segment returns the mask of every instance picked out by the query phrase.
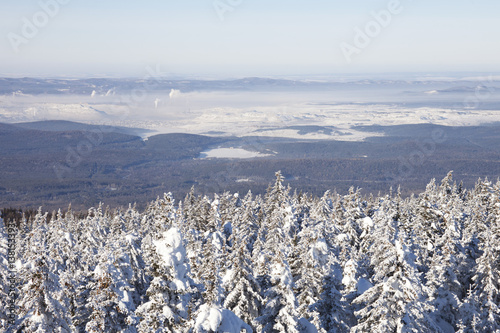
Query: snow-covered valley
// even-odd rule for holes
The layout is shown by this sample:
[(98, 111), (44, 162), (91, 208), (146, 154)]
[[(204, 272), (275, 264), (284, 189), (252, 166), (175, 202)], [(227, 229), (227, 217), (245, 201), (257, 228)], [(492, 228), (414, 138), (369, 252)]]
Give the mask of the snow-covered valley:
[[(147, 136), (164, 133), (185, 133), (215, 136), (265, 136), (319, 140), (362, 141), (367, 137), (381, 134), (356, 130), (357, 126), (417, 124), (433, 124), (449, 126), (476, 126), (500, 121), (500, 81), (440, 82), (429, 81), (415, 82), (383, 82), (332, 83), (314, 88), (284, 86), (279, 89), (274, 86), (267, 91), (265, 87), (249, 85), (239, 90), (208, 88), (210, 84), (196, 81), (197, 86), (207, 87), (201, 90), (168, 88), (176, 83), (162, 89), (130, 91), (114, 88), (100, 90), (94, 86), (91, 93), (29, 94), (18, 91), (0, 95), (0, 122), (11, 123), (47, 120), (66, 120), (94, 124), (151, 129)], [(297, 130), (297, 126), (314, 126), (329, 127), (329, 130)]]

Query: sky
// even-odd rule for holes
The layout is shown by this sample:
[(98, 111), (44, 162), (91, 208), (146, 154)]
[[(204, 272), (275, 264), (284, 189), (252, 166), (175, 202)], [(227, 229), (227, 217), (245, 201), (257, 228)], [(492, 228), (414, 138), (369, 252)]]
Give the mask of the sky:
[(500, 0), (354, 0), (350, 1), (326, 0), (124, 0), (3, 0), (0, 5), (0, 76), (87, 77), (110, 76), (143, 77), (149, 75), (148, 68), (168, 76), (201, 76), (226, 77), (333, 74), (339, 73), (458, 72), (500, 73), (500, 44), (498, 40), (500, 29)]

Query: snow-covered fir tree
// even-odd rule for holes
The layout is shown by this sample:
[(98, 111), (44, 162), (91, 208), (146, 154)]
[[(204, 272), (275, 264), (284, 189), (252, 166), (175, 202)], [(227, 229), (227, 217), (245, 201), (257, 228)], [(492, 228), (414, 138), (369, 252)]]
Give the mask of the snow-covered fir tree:
[(25, 252), (27, 257), (24, 258), (24, 263), (19, 273), (22, 283), (20, 289), (18, 304), (19, 308), (18, 321), (15, 329), (25, 332), (71, 332), (75, 329), (72, 324), (69, 312), (65, 305), (66, 304), (65, 295), (61, 287), (58, 276), (51, 271), (56, 265), (54, 261), (50, 256), (47, 244), (47, 233), (46, 215), (39, 214), (35, 217), (34, 228), (30, 233), (28, 245), (29, 249)]
[(186, 253), (182, 243), (182, 236), (180, 230), (176, 228), (172, 228), (164, 232), (158, 237), (154, 237), (152, 241), (146, 242), (144, 253), (147, 264), (146, 269), (147, 275), (151, 277), (152, 279), (146, 292), (147, 301), (139, 306), (135, 313), (139, 318), (138, 332), (181, 332), (185, 321), (188, 319), (188, 305), (190, 301), (192, 284), (188, 276), (189, 270), (189, 264), (187, 261)]
[(258, 328), (259, 332), (299, 332), (300, 328), (298, 313), (298, 304), (293, 290), (294, 286), (293, 279), (288, 263), (282, 251), (278, 251), (275, 255), (270, 265), (271, 287), (265, 293), (265, 306), (262, 312), (262, 316), (256, 319), (260, 324)]
[(330, 255), (327, 266), (328, 268), (327, 273), (324, 277), (322, 282), (321, 293), (318, 301), (312, 307), (319, 313), (320, 325), (317, 326), (318, 330), (323, 330), (329, 333), (334, 332), (348, 332), (350, 327), (355, 322), (353, 313), (340, 292), (337, 287), (339, 283), (341, 271), (336, 268), (336, 261), (333, 255)]
[(474, 332), (478, 331), (485, 332), (500, 332), (500, 274), (499, 270), (500, 260), (500, 252), (498, 226), (495, 226), (487, 231), (486, 230), (479, 235), (481, 242), (480, 248), (483, 252), (481, 256), (477, 259), (477, 264), (474, 270), (475, 274), (473, 278), (473, 283), (472, 288), (463, 306), (462, 315), (460, 322), (460, 332)]
[(399, 228), (398, 214), (389, 200), (389, 204), (382, 204), (386, 209), (378, 212), (375, 216), (375, 233), (380, 241), (373, 243), (370, 256), (374, 272), (372, 279), (373, 285), (354, 300), (354, 303), (360, 304), (364, 307), (356, 312), (358, 319), (357, 325), (351, 328), (351, 332), (441, 332), (430, 313), (433, 307), (425, 301), (425, 290), (414, 262), (414, 254), (409, 251), (405, 242), (407, 237)]
[(363, 195), (352, 187), (346, 195), (328, 191), (321, 197), (290, 190), (280, 172), (264, 196), (249, 193), (243, 197), (229, 192), (200, 196), (192, 189), (182, 202), (176, 202), (171, 194), (160, 196), (141, 212), (133, 206), (112, 211), (101, 204), (82, 213), (73, 211), (71, 207), (48, 214), (41, 209), (32, 217), (25, 216), (17, 223), (15, 263), (18, 292), (15, 296), (16, 320), (14, 325), (7, 324), (7, 238), (4, 221), (0, 221), (0, 331), (43, 332), (385, 332), (500, 332), (500, 183), (481, 178), (471, 190), (456, 183), (450, 173), (439, 183), (431, 181), (423, 193), (404, 198), (397, 192), (381, 196)]
[(0, 330), (6, 331), (8, 326), (9, 326), (8, 321), (11, 314), (10, 307), (10, 303), (12, 299), (10, 293), (11, 282), (10, 277), (11, 277), (10, 272), (15, 270), (11, 270), (10, 267), (14, 268), (15, 263), (13, 261), (14, 257), (11, 256), (11, 263), (9, 263), (9, 248), (15, 251), (15, 245), (12, 241), (14, 240), (13, 236), (17, 229), (14, 225), (11, 229), (11, 243), (9, 240), (8, 222), (4, 221), (2, 217), (0, 217), (0, 309), (4, 310), (0, 314)]
[(91, 332), (109, 331), (130, 332), (136, 332), (135, 325), (137, 321), (134, 314), (135, 306), (133, 303), (133, 296), (134, 288), (131, 286), (126, 278), (128, 272), (122, 270), (119, 263), (110, 246), (106, 246), (101, 252), (98, 263), (91, 275), (91, 278), (87, 286), (89, 293), (86, 303), (89, 315), (89, 320), (85, 325), (85, 330)]
[(224, 302), (224, 307), (232, 312), (255, 330), (257, 324), (255, 320), (260, 314), (262, 310), (262, 298), (260, 294), (260, 288), (253, 274), (251, 263), (250, 254), (246, 245), (244, 242), (238, 242), (235, 245), (232, 265), (226, 279), (225, 287), (227, 291), (227, 295)]

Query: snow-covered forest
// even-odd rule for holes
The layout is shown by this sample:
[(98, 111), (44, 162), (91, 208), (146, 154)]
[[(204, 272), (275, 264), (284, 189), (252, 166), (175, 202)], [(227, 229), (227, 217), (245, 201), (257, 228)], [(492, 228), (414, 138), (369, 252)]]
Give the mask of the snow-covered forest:
[[(143, 213), (132, 207), (111, 211), (101, 206), (89, 209), (84, 218), (71, 211), (54, 213), (50, 218), (42, 210), (32, 219), (22, 221), (14, 237), (16, 253), (12, 273), (17, 278), (15, 295), (9, 292), (8, 221), (0, 222), (0, 330), (26, 332), (360, 332), (500, 332), (500, 183), (480, 179), (474, 188), (466, 189), (453, 181), (451, 172), (440, 182), (431, 181), (423, 193), (403, 199), (395, 189), (391, 194), (363, 196), (359, 190), (351, 189), (346, 195), (327, 191), (321, 198), (294, 191), (286, 186), (279, 171), (274, 182), (263, 196), (224, 193), (211, 197), (194, 195), (194, 190), (179, 202), (167, 194), (151, 203)], [(15, 302), (15, 325), (7, 322), (10, 302)]]

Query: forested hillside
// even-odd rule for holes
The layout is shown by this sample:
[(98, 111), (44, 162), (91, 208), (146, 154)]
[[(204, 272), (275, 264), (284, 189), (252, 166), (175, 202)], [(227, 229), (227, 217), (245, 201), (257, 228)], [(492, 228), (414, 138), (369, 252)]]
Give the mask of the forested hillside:
[[(388, 332), (500, 332), (500, 183), (480, 179), (474, 188), (466, 189), (454, 182), (450, 173), (440, 182), (431, 181), (423, 193), (404, 198), (397, 191), (385, 196), (364, 196), (353, 188), (346, 194), (327, 192), (320, 198), (287, 187), (278, 171), (275, 183), (270, 185), (265, 195), (223, 193), (210, 198), (189, 193), (182, 201), (175, 201), (170, 193), (152, 202), (142, 213), (133, 207), (112, 211), (100, 207), (90, 209), (84, 218), (71, 211), (57, 213), (50, 218), (40, 210), (33, 219), (22, 220), (14, 235), (7, 220), (0, 224), (0, 326), (2, 331), (39, 332)], [(13, 302), (15, 323), (8, 324), (9, 306)], [(15, 293), (8, 293), (12, 283), (8, 276), (17, 278)], [(15, 257), (8, 254), (15, 241)]]
[[(284, 131), (297, 131), (299, 138), (265, 136), (267, 131), (258, 132), (257, 136), (217, 136), (176, 133), (154, 135), (145, 140), (132, 133), (140, 129), (91, 125), (80, 123), (57, 121), (45, 121), (33, 123), (0, 124), (0, 208), (16, 207), (37, 210), (40, 205), (50, 211), (67, 206), (71, 202), (74, 209), (80, 212), (103, 202), (113, 208), (136, 202), (142, 212), (150, 201), (170, 191), (177, 200), (184, 198), (194, 185), (197, 194), (208, 195), (225, 191), (245, 193), (249, 190), (256, 195), (263, 195), (276, 170), (280, 170), (287, 183), (312, 195), (322, 196), (326, 190), (334, 188), (345, 194), (351, 186), (362, 188), (362, 194), (381, 192), (386, 195), (390, 187), (401, 185), (401, 195), (405, 197), (423, 191), (431, 178), (442, 178), (449, 170), (468, 187), (473, 187), (479, 177), (497, 178), (500, 159), (500, 124), (490, 124), (479, 126), (445, 126), (430, 124), (395, 125), (387, 126), (359, 126), (354, 129), (367, 134), (374, 133), (378, 135), (359, 141), (330, 140), (313, 138), (330, 132), (339, 131), (335, 126), (303, 126), (283, 127)], [(208, 153), (220, 149), (241, 149), (261, 157), (238, 158), (230, 154), (224, 158), (207, 157)], [(300, 139), (301, 134), (314, 136)]]

